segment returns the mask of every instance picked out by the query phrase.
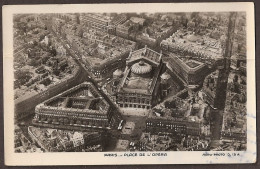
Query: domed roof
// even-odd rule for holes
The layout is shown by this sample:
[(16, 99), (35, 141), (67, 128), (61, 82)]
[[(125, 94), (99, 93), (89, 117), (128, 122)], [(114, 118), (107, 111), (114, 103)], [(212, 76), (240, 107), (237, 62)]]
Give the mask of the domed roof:
[(118, 69), (112, 73), (114, 74), (112, 75), (116, 76), (120, 76), (124, 73), (120, 70)]
[(146, 63), (142, 61), (141, 61), (137, 63), (136, 63), (131, 67), (131, 71), (136, 74), (144, 74), (148, 73), (152, 70), (152, 66), (147, 63)]
[(188, 35), (187, 38), (188, 40), (192, 42), (195, 42), (200, 39), (194, 34), (190, 34), (192, 35)]
[(161, 79), (168, 80), (166, 79), (170, 79), (170, 75), (166, 72), (161, 75)]

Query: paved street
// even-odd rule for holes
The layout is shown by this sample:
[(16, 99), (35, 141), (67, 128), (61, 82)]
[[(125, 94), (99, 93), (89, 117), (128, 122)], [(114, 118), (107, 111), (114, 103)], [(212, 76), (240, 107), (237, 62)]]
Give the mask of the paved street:
[(211, 115), (212, 115), (211, 120), (211, 131), (212, 135), (211, 138), (212, 140), (210, 146), (213, 148), (218, 147), (220, 143), (221, 134), (222, 128), (223, 115), (223, 111), (219, 110), (212, 110)]

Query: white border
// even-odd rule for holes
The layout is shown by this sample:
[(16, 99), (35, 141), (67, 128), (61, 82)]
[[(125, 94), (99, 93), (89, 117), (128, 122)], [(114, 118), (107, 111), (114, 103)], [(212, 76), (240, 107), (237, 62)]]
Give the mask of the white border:
[[(5, 164), (10, 165), (88, 165), (139, 164), (198, 164), (221, 163), (256, 163), (256, 112), (255, 67), (255, 41), (254, 18), (254, 4), (249, 2), (244, 3), (239, 3), (156, 3), (145, 4), (143, 3), (133, 4), (91, 4), (57, 5), (11, 5), (3, 6), (3, 51), (4, 103), (4, 118)], [(18, 153), (14, 153), (13, 143), (14, 137), (14, 125), (13, 76), (13, 35), (12, 26), (13, 28), (12, 17), (13, 14), (32, 13), (63, 13), (98, 12), (135, 12), (139, 13), (144, 12), (149, 12), (153, 13), (158, 12), (221, 12), (234, 11), (246, 11), (247, 15), (247, 85), (249, 90), (247, 90), (247, 108), (248, 112), (247, 123), (247, 127), (248, 131), (247, 136), (247, 151), (241, 152), (239, 157), (228, 157), (227, 154), (233, 152), (222, 152), (227, 155), (224, 157), (202, 157), (203, 152), (167, 152), (167, 157), (150, 156), (126, 157), (104, 157), (104, 152), (98, 153), (94, 152), (88, 153), (32, 153), (34, 154), (26, 153), (22, 154)], [(118, 153), (123, 155), (125, 153)]]

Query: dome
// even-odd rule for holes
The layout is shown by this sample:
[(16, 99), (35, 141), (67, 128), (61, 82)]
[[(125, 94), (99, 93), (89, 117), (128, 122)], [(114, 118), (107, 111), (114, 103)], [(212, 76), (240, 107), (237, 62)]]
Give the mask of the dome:
[(142, 61), (141, 61), (137, 63), (136, 63), (132, 66), (131, 71), (136, 74), (144, 74), (148, 73), (152, 70), (152, 66), (147, 63), (146, 63)]
[(170, 75), (166, 72), (161, 75), (161, 79), (167, 80), (170, 79)]
[(123, 75), (123, 72), (121, 70), (117, 69), (117, 70), (113, 72), (113, 75), (117, 77), (119, 77)]
[(187, 38), (190, 42), (195, 42), (200, 39), (194, 34), (190, 34), (192, 35), (188, 35)]

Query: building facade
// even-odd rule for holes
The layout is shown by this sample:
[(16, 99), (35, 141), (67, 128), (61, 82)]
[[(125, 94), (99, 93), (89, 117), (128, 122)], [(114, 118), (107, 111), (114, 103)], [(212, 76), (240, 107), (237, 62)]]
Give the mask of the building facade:
[(187, 84), (189, 85), (202, 84), (205, 77), (208, 73), (209, 72), (208, 69), (204, 63), (193, 60), (186, 60), (180, 59), (177, 55), (173, 54), (170, 54), (169, 60), (167, 66), (173, 73)]
[(116, 35), (121, 37), (126, 38), (128, 39), (129, 37), (130, 31), (132, 30), (133, 26), (132, 22), (129, 20), (127, 21), (123, 24), (117, 25), (116, 30)]
[(170, 133), (184, 135), (190, 135), (199, 136), (201, 132), (201, 127), (199, 122), (195, 122), (184, 120), (174, 120), (174, 118), (170, 117), (165, 117), (149, 116), (147, 120), (146, 121), (146, 130), (147, 132), (156, 133)]
[(212, 73), (206, 77), (203, 84), (203, 88), (202, 89), (204, 93), (205, 93), (204, 98), (211, 106), (215, 108), (216, 106), (216, 92), (218, 81), (219, 71), (216, 71)]
[(85, 25), (90, 27), (101, 31), (108, 32), (110, 23), (111, 23), (111, 21), (110, 17), (100, 14), (88, 13), (86, 14), (84, 14), (80, 15), (80, 22)]

